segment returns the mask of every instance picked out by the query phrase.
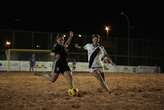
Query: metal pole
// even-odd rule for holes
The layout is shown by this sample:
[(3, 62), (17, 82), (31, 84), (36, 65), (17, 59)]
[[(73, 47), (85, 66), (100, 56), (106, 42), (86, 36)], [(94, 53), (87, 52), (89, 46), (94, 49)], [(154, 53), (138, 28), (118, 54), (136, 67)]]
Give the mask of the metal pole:
[(128, 65), (130, 65), (130, 21), (128, 15), (123, 12), (122, 12), (119, 14), (125, 16), (126, 19), (128, 24)]
[(32, 32), (32, 45), (31, 45), (33, 50), (34, 47), (34, 43), (33, 45), (34, 41), (34, 32)]
[(12, 43), (11, 41), (12, 45), (12, 50), (14, 48), (15, 38), (15, 32), (12, 32)]
[(107, 31), (107, 39), (106, 37), (107, 41), (109, 36), (109, 31)]

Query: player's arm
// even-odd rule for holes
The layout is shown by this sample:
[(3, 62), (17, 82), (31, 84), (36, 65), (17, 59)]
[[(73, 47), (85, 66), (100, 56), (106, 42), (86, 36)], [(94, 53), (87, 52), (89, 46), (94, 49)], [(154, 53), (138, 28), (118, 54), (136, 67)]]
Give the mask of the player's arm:
[(84, 43), (84, 45), (80, 46), (80, 45), (76, 43), (74, 46), (75, 46), (75, 48), (79, 49), (88, 50), (89, 46), (89, 43)]
[(104, 63), (109, 63), (113, 64), (113, 62), (111, 58), (112, 57), (106, 56), (103, 58)]
[(69, 33), (69, 36), (66, 42), (65, 41), (64, 47), (66, 47), (67, 48), (70, 44), (72, 40), (73, 36), (73, 32), (71, 30)]
[(54, 59), (59, 59), (60, 58), (60, 54), (59, 54), (52, 52), (51, 51), (50, 56)]
[(83, 47), (76, 43), (75, 42), (75, 46), (74, 44), (75, 48), (79, 49), (83, 49)]
[(103, 47), (104, 55), (102, 58), (102, 59), (105, 63), (109, 63), (113, 64), (113, 62), (111, 58), (105, 49)]
[(50, 53), (50, 56), (54, 59), (59, 59), (60, 58), (59, 49), (55, 43)]

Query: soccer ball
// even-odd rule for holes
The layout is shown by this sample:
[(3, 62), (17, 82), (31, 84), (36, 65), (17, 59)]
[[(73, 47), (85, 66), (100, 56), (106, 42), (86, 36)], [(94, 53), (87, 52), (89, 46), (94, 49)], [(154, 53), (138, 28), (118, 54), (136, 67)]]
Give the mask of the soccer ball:
[(73, 89), (68, 89), (68, 95), (71, 96), (78, 96), (79, 95), (79, 91), (78, 88), (71, 88)]

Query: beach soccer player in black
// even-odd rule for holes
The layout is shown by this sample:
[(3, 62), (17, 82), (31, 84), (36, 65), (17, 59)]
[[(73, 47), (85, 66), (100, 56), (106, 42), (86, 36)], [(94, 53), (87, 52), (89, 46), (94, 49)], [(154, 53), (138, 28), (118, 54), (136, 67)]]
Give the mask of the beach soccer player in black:
[(68, 56), (67, 49), (71, 41), (73, 36), (73, 32), (71, 32), (70, 31), (69, 36), (66, 42), (65, 43), (65, 39), (63, 35), (58, 34), (56, 37), (56, 42), (53, 46), (51, 53), (51, 56), (55, 57), (54, 58), (53, 68), (51, 74), (49, 74), (49, 77), (48, 77), (51, 82), (55, 82), (58, 78), (60, 73), (61, 74), (62, 74), (68, 82), (69, 86), (69, 89), (74, 88), (73, 78), (72, 76), (72, 72), (68, 64), (67, 58)]

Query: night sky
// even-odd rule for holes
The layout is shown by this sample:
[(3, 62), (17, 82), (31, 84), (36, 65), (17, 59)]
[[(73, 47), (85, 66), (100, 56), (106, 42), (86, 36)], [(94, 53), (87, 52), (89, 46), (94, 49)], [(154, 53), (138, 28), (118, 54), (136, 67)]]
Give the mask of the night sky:
[(125, 17), (120, 15), (122, 11), (128, 15), (131, 25), (131, 37), (137, 37), (141, 34), (147, 38), (163, 39), (163, 27), (164, 21), (162, 3), (148, 2), (128, 2), (124, 3), (122, 2), (114, 3), (109, 1), (108, 3), (106, 2), (100, 3), (102, 2), (93, 2), (95, 3), (83, 2), (54, 2), (53, 3), (47, 2), (43, 2), (39, 1), (40, 2), (19, 2), (17, 3), (13, 2), (7, 3), (1, 3), (0, 29), (19, 30), (35, 31), (56, 32), (63, 32), (71, 30), (77, 33), (83, 32), (88, 33), (100, 33), (104, 32), (104, 25), (108, 25), (112, 26), (112, 34), (119, 34), (126, 35), (127, 31), (127, 21)]
[[(110, 33), (111, 38), (117, 37), (119, 42), (117, 46), (113, 45), (111, 47), (111, 53), (121, 55), (127, 55), (127, 42), (121, 42), (121, 37), (125, 37), (125, 40), (127, 40), (128, 34), (128, 25), (126, 17), (119, 13), (123, 12), (128, 16), (130, 23), (130, 38), (139, 39), (141, 38), (144, 42), (139, 42), (141, 40), (136, 40), (131, 48), (132, 55), (139, 56), (130, 63), (135, 64), (151, 65), (158, 64), (163, 66), (163, 55), (164, 27), (164, 22), (163, 3), (155, 1), (130, 1), (132, 2), (126, 1), (110, 1), (106, 2), (102, 1), (98, 2), (95, 1), (81, 2), (78, 0), (76, 2), (70, 1), (59, 1), (61, 2), (54, 1), (50, 2), (46, 1), (37, 1), (33, 2), (27, 1), (21, 1), (17, 2), (15, 1), (11, 1), (6, 3), (2, 2), (0, 4), (0, 29), (2, 33), (0, 33), (0, 47), (3, 47), (6, 36), (11, 36), (12, 34), (7, 35), (3, 35), (3, 30), (9, 30), (9, 32), (15, 30), (19, 31), (50, 32), (56, 33), (57, 32), (67, 32), (71, 30), (76, 34), (80, 34), (84, 33), (89, 35), (95, 33), (105, 34), (105, 25), (108, 25), (112, 27), (112, 31)], [(32, 38), (30, 32), (25, 35), (21, 33), (16, 33), (15, 41), (18, 43), (13, 42), (15, 48), (32, 48), (38, 43), (42, 49), (46, 48), (52, 46), (49, 44), (48, 35), (39, 35), (36, 33), (32, 44)], [(119, 57), (118, 60), (121, 65), (123, 63), (126, 64), (128, 59)], [(144, 56), (145, 59), (139, 59)], [(25, 40), (27, 42), (21, 42)], [(116, 50), (117, 47), (120, 50)], [(156, 59), (150, 59), (152, 58), (158, 58)], [(116, 42), (111, 42), (114, 44)], [(155, 42), (148, 42), (153, 41)]]

